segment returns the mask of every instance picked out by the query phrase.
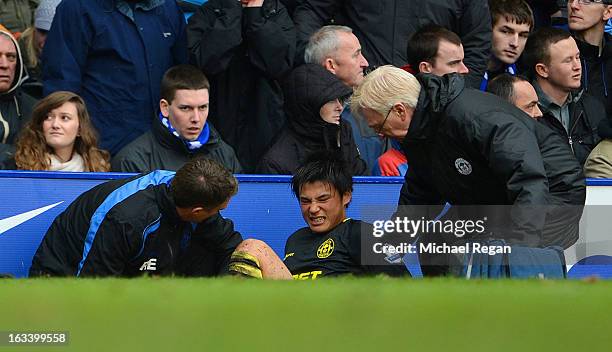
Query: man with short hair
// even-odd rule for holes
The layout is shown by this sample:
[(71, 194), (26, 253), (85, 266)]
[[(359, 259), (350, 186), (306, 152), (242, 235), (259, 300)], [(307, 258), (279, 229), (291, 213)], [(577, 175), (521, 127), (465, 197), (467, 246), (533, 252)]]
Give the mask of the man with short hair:
[(606, 117), (605, 107), (598, 100), (580, 90), (581, 86), (582, 71), (580, 59), (580, 52), (575, 41), (570, 34), (562, 30), (554, 28), (541, 28), (529, 38), (523, 57), (526, 66), (534, 78), (533, 85), (538, 95), (540, 109), (544, 116), (539, 120), (551, 128), (566, 139), (578, 161), (582, 166), (591, 151), (600, 140), (596, 130), (600, 121)]
[[(353, 33), (351, 28), (345, 26), (329, 25), (321, 28), (311, 36), (305, 49), (304, 58), (306, 63), (312, 63), (321, 65), (336, 76), (345, 84), (353, 88), (357, 86), (363, 81), (364, 71), (368, 66), (368, 62), (361, 52), (361, 46), (359, 40)], [(377, 159), (382, 153), (384, 144), (377, 134), (365, 124), (353, 117), (347, 105), (342, 111), (341, 119), (350, 124), (360, 155), (367, 165), (367, 169), (371, 170)]]
[(612, 82), (609, 81), (612, 76), (612, 36), (604, 32), (606, 23), (612, 16), (612, 0), (567, 0), (568, 25), (573, 34), (580, 51), (583, 74), (582, 85), (583, 89), (604, 104), (608, 116), (612, 116)]
[(536, 91), (528, 80), (520, 76), (516, 76), (506, 73), (504, 73), (492, 79), (491, 83), (487, 88), (487, 92), (491, 93), (498, 96), (511, 103), (524, 112), (536, 120), (542, 117), (542, 113), (538, 105), (538, 97)]
[(59, 276), (98, 277), (113, 276), (132, 277), (144, 274), (194, 276), (213, 276), (227, 271), (230, 255), (242, 239), (240, 234), (234, 231), (232, 222), (221, 217), (219, 211), (226, 207), (231, 197), (237, 193), (237, 181), (232, 174), (216, 161), (205, 159), (193, 159), (176, 172), (158, 170), (145, 175), (103, 183), (82, 194), (62, 213), (53, 222), (42, 241), (33, 259), (30, 276)]
[(335, 75), (348, 86), (355, 87), (360, 84), (364, 76), (364, 71), (368, 66), (368, 62), (362, 52), (360, 43), (358, 39), (353, 33), (351, 28), (345, 26), (329, 25), (321, 28), (311, 36), (306, 47), (304, 57), (306, 63), (311, 63), (320, 64)]
[(13, 145), (18, 134), (24, 124), (30, 117), (36, 100), (21, 90), (21, 85), (28, 77), (22, 57), (20, 49), (14, 37), (8, 32), (0, 31), (0, 166), (2, 161), (9, 158), (13, 151)]
[(534, 25), (534, 18), (533, 13), (529, 5), (523, 0), (493, 0), (489, 1), (492, 23), (492, 45), (491, 56), (487, 65), (487, 70), (484, 75), (480, 88), (482, 91), (486, 90), (488, 82), (500, 74), (505, 72), (514, 75), (517, 73), (516, 62), (521, 56), (530, 33)]
[(524, 207), (549, 204), (549, 195), (547, 179), (537, 141), (534, 135), (535, 122), (510, 104), (495, 96), (465, 87), (463, 77), (457, 74), (450, 74), (440, 77), (428, 74), (419, 75), (419, 79), (399, 68), (384, 66), (370, 73), (355, 91), (351, 103), (352, 111), (363, 116), (370, 126), (384, 135), (401, 141), (403, 150), (410, 164), (400, 196), (399, 205), (436, 205), (448, 202), (454, 205), (512, 205), (511, 220), (516, 227), (510, 231), (501, 230), (496, 235), (512, 242), (532, 246), (542, 246), (541, 229), (544, 222), (526, 213)]
[(220, 135), (207, 119), (209, 111), (209, 83), (205, 75), (195, 67), (188, 65), (181, 65), (170, 68), (162, 79), (159, 107), (160, 113), (154, 118), (152, 130), (144, 134), (121, 150), (112, 160), (112, 171), (129, 172), (148, 172), (156, 169), (177, 170), (187, 161), (196, 157), (207, 157), (219, 162), (234, 173), (240, 173), (242, 169), (233, 149), (222, 140)]
[[(547, 126), (541, 123), (537, 123), (535, 133), (540, 149), (548, 181), (551, 202), (554, 206), (547, 213), (547, 223), (543, 230), (544, 245), (567, 248), (579, 238), (578, 226), (586, 196), (585, 178), (581, 167), (564, 139)], [(540, 119), (542, 114), (538, 106), (538, 97), (534, 87), (524, 78), (506, 73), (499, 75), (489, 82), (487, 91), (502, 98), (511, 103), (534, 119)]]
[(413, 34), (408, 41), (407, 48), (407, 55), (411, 67), (415, 72), (426, 73), (430, 73), (439, 76), (449, 73), (454, 73), (467, 74), (469, 70), (463, 61), (464, 59), (464, 52), (462, 43), (458, 35), (443, 27), (436, 25), (426, 25)]

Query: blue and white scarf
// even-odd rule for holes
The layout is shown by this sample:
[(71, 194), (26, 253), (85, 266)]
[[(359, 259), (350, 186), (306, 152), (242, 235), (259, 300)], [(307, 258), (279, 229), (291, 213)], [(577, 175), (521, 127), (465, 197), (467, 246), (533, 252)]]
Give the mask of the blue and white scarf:
[(170, 133), (180, 139), (186, 146), (191, 152), (197, 150), (203, 146), (208, 142), (210, 135), (210, 130), (208, 122), (205, 123), (204, 127), (201, 132), (197, 139), (192, 141), (186, 140), (180, 136), (180, 135), (171, 124), (168, 118), (163, 116), (160, 111), (159, 116), (160, 120), (163, 126), (165, 126)]
[[(489, 75), (487, 71), (484, 74), (483, 79), (481, 82), (480, 86), (480, 90), (482, 91), (486, 91), (488, 85), (489, 79)], [(506, 65), (505, 72), (513, 76), (515, 76), (517, 72), (517, 69), (515, 64)]]

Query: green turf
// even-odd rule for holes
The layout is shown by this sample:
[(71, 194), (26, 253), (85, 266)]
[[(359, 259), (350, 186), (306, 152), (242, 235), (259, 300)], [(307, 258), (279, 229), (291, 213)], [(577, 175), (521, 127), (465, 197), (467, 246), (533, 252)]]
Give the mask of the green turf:
[(217, 351), (221, 350), (242, 351), (487, 351), (610, 351), (610, 335), (612, 331), (612, 282), (550, 281), (492, 281), (359, 279), (320, 280), (315, 282), (279, 282), (233, 279), (159, 279), (145, 278), (133, 280), (110, 279), (102, 280), (41, 279), (35, 280), (0, 280), (0, 330), (48, 330), (69, 331), (71, 340), (68, 348), (48, 347), (0, 347), (0, 351), (54, 351), (68, 349), (78, 351)]

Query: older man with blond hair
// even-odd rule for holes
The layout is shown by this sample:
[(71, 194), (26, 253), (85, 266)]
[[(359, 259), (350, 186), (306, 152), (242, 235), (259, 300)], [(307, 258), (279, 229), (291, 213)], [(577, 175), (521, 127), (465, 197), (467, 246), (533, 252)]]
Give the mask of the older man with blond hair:
[(545, 204), (548, 196), (547, 183), (539, 149), (533, 133), (535, 122), (515, 107), (499, 98), (464, 86), (464, 79), (456, 73), (439, 77), (432, 75), (420, 75), (419, 79), (399, 68), (384, 66), (372, 72), (354, 92), (351, 103), (352, 111), (364, 117), (370, 126), (382, 135), (400, 140), (410, 163), (410, 169), (406, 177), (406, 186), (401, 198), (401, 204), (436, 204), (443, 200), (458, 204)]
[(493, 236), (507, 241), (536, 247), (542, 245), (541, 231), (544, 219), (535, 218), (525, 211), (525, 207), (549, 204), (548, 184), (540, 152), (534, 132), (536, 122), (512, 105), (495, 96), (465, 87), (464, 80), (459, 74), (451, 74), (440, 77), (427, 74), (416, 77), (398, 68), (390, 66), (384, 66), (370, 73), (355, 91), (351, 103), (352, 111), (366, 119), (369, 125), (380, 134), (399, 140), (410, 164), (400, 196), (399, 205), (434, 205), (448, 202), (454, 205), (512, 205), (509, 220), (513, 226), (511, 231), (505, 231), (499, 225)]

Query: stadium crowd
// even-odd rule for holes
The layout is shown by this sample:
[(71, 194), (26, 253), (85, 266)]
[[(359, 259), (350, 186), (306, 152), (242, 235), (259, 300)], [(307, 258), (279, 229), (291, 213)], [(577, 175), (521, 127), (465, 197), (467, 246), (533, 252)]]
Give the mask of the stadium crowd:
[[(430, 204), (583, 205), (585, 200), (585, 177), (612, 178), (612, 35), (606, 33), (606, 25), (612, 18), (612, 0), (445, 0), (207, 0), (194, 4), (173, 0), (0, 0), (0, 168), (28, 170), (148, 172), (160, 169), (176, 171), (202, 157), (214, 160), (233, 173), (299, 174), (304, 184), (320, 182), (331, 184), (342, 197), (351, 191), (322, 174), (311, 180), (300, 173), (322, 150), (337, 156), (349, 175), (405, 176), (398, 205)], [(536, 247), (572, 245), (578, 237), (576, 214), (563, 213), (555, 227), (566, 229), (534, 238), (526, 229), (518, 243)], [(267, 267), (267, 261), (250, 252), (268, 253), (265, 244), (247, 242), (247, 250), (238, 250), (229, 262), (239, 271), (252, 272), (252, 267)], [(515, 222), (543, 229), (532, 216), (518, 216)], [(230, 191), (206, 211), (217, 210), (234, 194)], [(129, 257), (139, 245), (132, 244), (121, 253)], [(90, 269), (84, 256), (77, 271)], [(301, 186), (294, 186), (294, 193), (302, 203)], [(331, 227), (352, 227), (341, 219)], [(304, 216), (311, 229), (318, 227)], [(182, 9), (195, 10), (186, 17)], [(179, 212), (177, 219), (190, 220)], [(211, 214), (197, 220), (205, 223)]]

